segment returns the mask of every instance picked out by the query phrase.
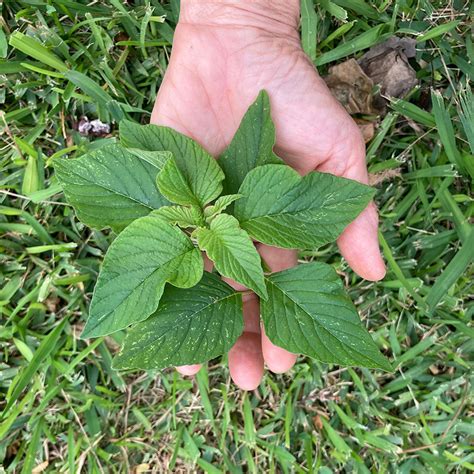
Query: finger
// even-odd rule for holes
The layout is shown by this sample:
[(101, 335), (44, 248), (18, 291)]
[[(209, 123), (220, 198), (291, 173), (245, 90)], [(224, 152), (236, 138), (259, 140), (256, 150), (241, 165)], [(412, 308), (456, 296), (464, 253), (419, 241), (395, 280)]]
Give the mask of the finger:
[(376, 207), (372, 202), (344, 231), (338, 239), (337, 243), (341, 253), (348, 263), (351, 268), (360, 276), (366, 280), (375, 281), (382, 279), (385, 275), (385, 266), (380, 252), (377, 232), (378, 226), (378, 217)]
[(193, 364), (195, 365), (191, 365), (177, 366), (176, 369), (179, 373), (185, 376), (192, 376), (194, 375), (201, 369), (202, 365), (200, 364)]
[(213, 263), (207, 256), (204, 252), (201, 252), (203, 258), (204, 264), (204, 270), (208, 272), (212, 272), (213, 267)]
[(293, 250), (289, 249), (284, 249), (273, 247), (263, 244), (257, 244), (257, 249), (259, 253), (272, 272), (276, 272), (291, 268), (297, 265), (297, 252)]
[(253, 390), (257, 388), (260, 383), (263, 376), (264, 366), (261, 343), (259, 319), (259, 305), (257, 296), (255, 294), (243, 295), (244, 331), (229, 352), (228, 361), (231, 378), (238, 387), (244, 390)]
[[(244, 331), (230, 350), (228, 356), (228, 362), (230, 374), (233, 381), (238, 387), (244, 390), (253, 390), (258, 387), (263, 376), (264, 367), (260, 336), (260, 321), (259, 304), (257, 296), (253, 293), (249, 293), (242, 295), (243, 307)], [(248, 289), (245, 286), (226, 277), (221, 278), (231, 286), (238, 291), (244, 291)], [(212, 262), (205, 256), (205, 265), (210, 262), (210, 268), (212, 268)]]
[[(341, 253), (351, 267), (358, 275), (367, 280), (374, 281), (382, 279), (385, 274), (385, 267), (379, 247), (378, 236), (378, 214), (373, 201), (342, 233), (337, 242)], [(328, 172), (367, 184), (368, 177), (365, 159), (365, 147), (362, 138), (356, 140), (349, 158), (345, 155), (341, 156), (337, 151), (334, 156), (317, 169), (320, 171)], [(347, 162), (347, 167), (341, 164)]]
[[(266, 335), (262, 324), (261, 340), (262, 350), (264, 360), (269, 370), (275, 373), (282, 373), (291, 369), (296, 361), (297, 355), (289, 352), (284, 349), (279, 347), (272, 343)], [(275, 248), (260, 243), (257, 248), (263, 259), (272, 271), (281, 271), (293, 267), (297, 265), (297, 253), (292, 250)]]
[(264, 365), (262, 352), (260, 335), (253, 333), (243, 333), (229, 352), (229, 368), (232, 380), (240, 389), (249, 391), (257, 388), (263, 378)]
[(266, 335), (264, 329), (263, 324), (262, 326), (261, 341), (263, 357), (268, 369), (275, 373), (283, 373), (291, 369), (295, 363), (298, 355), (289, 352), (284, 349), (274, 345)]

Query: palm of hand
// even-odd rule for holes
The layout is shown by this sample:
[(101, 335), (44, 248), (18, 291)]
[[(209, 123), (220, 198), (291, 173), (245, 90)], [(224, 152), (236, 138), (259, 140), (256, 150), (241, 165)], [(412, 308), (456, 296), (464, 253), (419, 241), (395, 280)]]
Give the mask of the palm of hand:
[[(255, 28), (226, 26), (210, 28), (181, 23), (176, 30), (172, 57), (157, 99), (152, 117), (152, 123), (169, 126), (197, 140), (215, 157), (228, 145), (237, 128), (244, 113), (261, 89), (266, 89), (270, 96), (277, 140), (275, 152), (302, 175), (315, 169), (366, 182), (367, 178), (363, 141), (355, 124), (330, 93), (302, 51), (297, 37), (269, 35)], [(244, 296), (245, 331), (228, 355), (231, 375), (236, 384), (245, 389), (254, 389), (262, 379), (264, 361), (273, 372), (284, 372), (294, 364), (296, 356), (272, 344), (260, 329), (258, 299), (254, 294)], [(384, 276), (384, 266), (378, 249), (377, 234), (377, 216), (374, 206), (369, 206), (344, 232), (338, 242), (341, 252), (355, 271), (365, 278), (375, 280)], [(258, 249), (273, 272), (296, 265), (296, 253), (290, 251), (259, 245)], [(182, 373), (191, 374), (198, 370), (198, 365), (179, 368)]]

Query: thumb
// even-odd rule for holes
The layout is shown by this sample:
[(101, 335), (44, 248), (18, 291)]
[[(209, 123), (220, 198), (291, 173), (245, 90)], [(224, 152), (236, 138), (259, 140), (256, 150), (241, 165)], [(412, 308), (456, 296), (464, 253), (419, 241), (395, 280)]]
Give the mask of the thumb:
[[(338, 239), (337, 243), (341, 253), (351, 267), (360, 277), (372, 281), (377, 281), (384, 277), (386, 270), (379, 248), (378, 233), (378, 213), (375, 205), (372, 201), (362, 212), (343, 232)], [(318, 168), (318, 171), (327, 172), (368, 184), (368, 176), (365, 158), (365, 146), (358, 130), (354, 145), (351, 153), (335, 153), (331, 158)], [(341, 163), (346, 163), (342, 167)]]
[(380, 252), (377, 232), (378, 226), (378, 216), (376, 208), (372, 201), (368, 206), (344, 231), (338, 239), (337, 243), (341, 253), (347, 261), (349, 265), (358, 275), (367, 280), (374, 281), (382, 279), (386, 272), (384, 263)]

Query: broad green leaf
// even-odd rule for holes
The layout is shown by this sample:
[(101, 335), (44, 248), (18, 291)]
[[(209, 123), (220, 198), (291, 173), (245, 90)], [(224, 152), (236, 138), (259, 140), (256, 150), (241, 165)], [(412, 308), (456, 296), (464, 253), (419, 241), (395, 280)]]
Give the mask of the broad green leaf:
[(153, 211), (153, 215), (159, 216), (171, 224), (184, 228), (193, 227), (197, 227), (203, 224), (203, 217), (200, 209), (195, 207), (173, 206), (162, 206), (160, 209)]
[(147, 320), (136, 325), (129, 331), (120, 354), (114, 360), (114, 368), (160, 369), (171, 366), (201, 363), (225, 353), (229, 350), (243, 331), (242, 303), (241, 294), (211, 273), (204, 272), (203, 277), (196, 286), (184, 290), (168, 286), (165, 290), (157, 311)]
[(170, 158), (163, 167), (157, 177), (157, 185), (162, 195), (171, 201), (177, 204), (185, 205), (200, 206), (200, 203), (198, 199), (194, 194), (190, 184), (187, 181), (185, 177), (181, 172), (177, 165), (176, 161), (172, 158)]
[(235, 214), (242, 228), (258, 241), (274, 246), (286, 248), (315, 248), (335, 240), (349, 223), (354, 220), (370, 201), (374, 193), (372, 188), (354, 181), (324, 173), (312, 172), (303, 177), (287, 165), (266, 165), (252, 170), (245, 179), (239, 191), (244, 196), (235, 203)]
[(211, 221), (210, 228), (197, 228), (192, 235), (197, 238), (199, 247), (206, 252), (221, 275), (230, 278), (254, 291), (262, 298), (267, 298), (263, 272), (260, 257), (252, 241), (246, 232), (240, 228), (237, 220), (232, 216), (225, 214), (220, 214)]
[[(97, 228), (103, 228), (109, 226), (116, 232), (120, 231), (133, 221), (148, 214), (153, 210), (170, 203), (159, 192), (156, 186), (156, 176), (159, 171), (159, 162), (151, 163), (149, 159), (141, 159), (136, 155), (116, 144), (111, 144), (76, 159), (70, 159), (58, 158), (53, 160), (56, 174), (63, 188), (67, 201), (75, 208), (78, 218), (87, 225)], [(169, 153), (159, 152), (166, 160), (170, 157)]]
[(248, 172), (258, 166), (271, 163), (282, 164), (282, 160), (273, 153), (273, 147), (275, 143), (275, 129), (271, 118), (270, 109), (270, 104), (268, 95), (263, 89), (259, 94), (256, 100), (249, 108), (245, 114), (236, 133), (227, 149), (222, 154), (219, 159), (219, 163), (225, 174), (224, 191), (227, 194), (234, 194), (238, 192), (240, 186)]
[(213, 205), (205, 208), (204, 213), (205, 218), (211, 218), (218, 214), (222, 212), (232, 203), (237, 200), (241, 198), (242, 196), (238, 194), (230, 194), (232, 195), (227, 195), (219, 197)]
[(199, 251), (188, 237), (176, 227), (169, 224), (159, 216), (151, 214), (133, 222), (113, 241), (106, 255), (94, 292), (91, 304), (89, 318), (81, 337), (96, 337), (112, 333), (145, 319), (157, 309), (166, 282), (182, 288), (194, 286), (201, 278), (203, 270), (203, 261)]
[(152, 151), (142, 150), (134, 148), (127, 148), (126, 150), (135, 156), (147, 162), (158, 170), (162, 169), (172, 155), (168, 152), (158, 151)]
[(382, 355), (359, 319), (356, 308), (345, 293), (342, 282), (333, 268), (325, 263), (315, 262), (298, 266), (266, 277), (269, 300), (260, 303), (261, 312), (266, 334), (273, 343), (291, 352), (308, 355), (324, 362), (345, 365), (357, 365), (382, 369), (390, 371), (391, 367), (387, 359)]
[(168, 151), (172, 153), (178, 167), (197, 201), (202, 207), (220, 195), (222, 191), (222, 183), (224, 175), (216, 160), (197, 143), (190, 138), (168, 127), (149, 125), (142, 126), (123, 119), (120, 123), (120, 137), (122, 144), (128, 147), (151, 151)]

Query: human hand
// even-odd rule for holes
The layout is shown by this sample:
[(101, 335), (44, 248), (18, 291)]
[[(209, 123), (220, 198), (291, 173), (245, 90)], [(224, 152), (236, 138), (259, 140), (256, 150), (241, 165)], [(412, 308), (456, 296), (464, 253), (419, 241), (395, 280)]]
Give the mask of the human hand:
[[(298, 32), (299, 0), (280, 1), (258, 0), (251, 2), (182, 0), (180, 20), (176, 29), (170, 62), (152, 114), (152, 123), (171, 127), (198, 141), (214, 156), (218, 156), (230, 142), (246, 109), (263, 88), (269, 93), (276, 130), (276, 153), (301, 174), (316, 170), (368, 183), (364, 142), (355, 123), (331, 94), (301, 48)], [(232, 379), (240, 388), (250, 390), (257, 387), (263, 375), (264, 362), (271, 371), (278, 373), (291, 369), (297, 356), (272, 344), (260, 327), (259, 304), (256, 294), (244, 294), (245, 330), (229, 353), (229, 366)], [(385, 269), (378, 246), (377, 227), (378, 219), (375, 207), (372, 203), (345, 230), (338, 240), (339, 249), (353, 270), (366, 280), (383, 279)], [(294, 266), (297, 260), (295, 251), (273, 248), (258, 243), (258, 250), (272, 271), (279, 271)], [(181, 374), (190, 375), (198, 372), (200, 365), (178, 367)], [(234, 282), (228, 282), (238, 289), (243, 288)]]

